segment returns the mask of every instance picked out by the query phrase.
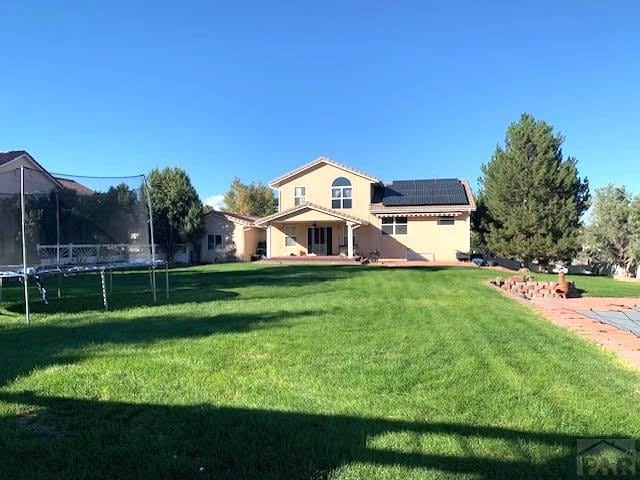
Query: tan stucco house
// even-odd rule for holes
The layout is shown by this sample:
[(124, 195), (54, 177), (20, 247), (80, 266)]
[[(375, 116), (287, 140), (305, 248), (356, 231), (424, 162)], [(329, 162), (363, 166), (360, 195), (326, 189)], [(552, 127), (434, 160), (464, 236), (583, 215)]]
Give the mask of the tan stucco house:
[[(470, 214), (477, 207), (467, 180), (451, 179), (404, 180), (385, 183), (378, 178), (325, 157), (320, 157), (272, 180), (269, 185), (278, 192), (279, 200), (279, 211), (271, 215), (255, 219), (233, 219), (230, 213), (216, 212), (208, 217), (208, 221), (219, 223), (224, 218), (235, 246), (235, 258), (246, 260), (255, 252), (254, 247), (263, 239), (266, 243), (266, 258), (313, 255), (320, 256), (368, 257), (373, 254), (384, 259), (396, 259), (442, 261), (455, 261), (457, 253), (470, 251)], [(238, 247), (242, 235), (243, 249)]]
[(264, 242), (266, 237), (266, 229), (255, 226), (256, 217), (247, 216), (228, 212), (212, 211), (205, 215), (205, 235), (201, 244), (201, 250), (200, 257), (201, 261), (210, 263), (234, 261), (250, 261), (252, 256), (256, 254), (260, 242)]

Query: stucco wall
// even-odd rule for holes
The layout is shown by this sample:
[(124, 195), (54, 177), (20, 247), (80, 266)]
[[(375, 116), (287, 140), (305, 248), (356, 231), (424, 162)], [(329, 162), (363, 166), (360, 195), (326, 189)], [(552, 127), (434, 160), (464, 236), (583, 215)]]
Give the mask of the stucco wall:
[(247, 261), (251, 261), (251, 256), (255, 254), (257, 247), (259, 242), (264, 242), (266, 239), (266, 233), (264, 229), (256, 228), (246, 228), (244, 231), (244, 250), (242, 254), (242, 260)]
[(42, 172), (41, 168), (30, 160), (25, 154), (5, 164), (0, 166), (0, 191), (4, 194), (20, 194), (21, 189), (20, 176), (20, 169), (23, 165), (30, 170), (25, 170), (25, 193), (34, 193), (49, 192), (56, 188), (56, 185), (49, 176)]
[[(306, 187), (306, 201), (331, 209), (331, 184), (336, 177), (344, 177), (351, 180), (353, 204), (351, 209), (339, 209), (340, 212), (368, 221), (372, 225), (364, 225), (356, 229), (356, 253), (367, 256), (371, 250), (378, 250), (382, 258), (407, 258), (407, 254), (412, 257), (421, 256), (438, 261), (456, 260), (456, 251), (468, 252), (470, 248), (470, 225), (469, 214), (465, 213), (455, 218), (454, 225), (438, 225), (436, 217), (408, 217), (407, 235), (383, 235), (381, 229), (381, 218), (369, 212), (371, 198), (372, 184), (369, 180), (331, 165), (323, 164), (288, 179), (279, 188), (281, 211), (294, 207), (294, 187)], [(308, 223), (295, 223), (298, 245), (290, 247), (285, 246), (283, 224), (277, 222), (272, 229), (271, 256), (284, 256), (292, 253), (299, 255), (301, 251), (307, 253), (307, 229), (314, 220), (318, 226), (333, 226), (333, 254), (339, 253), (338, 246), (342, 243), (344, 222), (323, 213), (307, 210), (279, 220)]]
[(279, 188), (280, 200), (280, 209), (285, 210), (294, 206), (294, 187), (306, 187), (306, 201), (328, 208), (332, 208), (331, 185), (334, 180), (339, 177), (344, 177), (350, 180), (352, 185), (352, 208), (340, 210), (347, 214), (366, 220), (370, 219), (369, 207), (371, 196), (372, 185), (370, 181), (362, 177), (338, 168), (332, 165), (322, 164), (289, 179)]
[(383, 235), (379, 228), (379, 250), (382, 258), (406, 258), (408, 253), (412, 256), (422, 256), (426, 259), (438, 261), (449, 261), (456, 260), (456, 251), (468, 252), (470, 248), (470, 223), (468, 213), (455, 218), (454, 225), (438, 225), (436, 217), (408, 217), (407, 235)]
[[(271, 248), (271, 253), (272, 257), (293, 255), (299, 256), (301, 253), (308, 254), (308, 228), (312, 226), (312, 222), (298, 223), (287, 223), (295, 229), (296, 237), (296, 244), (293, 246), (286, 246), (285, 243), (284, 223), (277, 223), (272, 226), (271, 232), (271, 239), (272, 243)], [(337, 256), (340, 252), (340, 246), (343, 242), (343, 230), (344, 224), (339, 222), (315, 221), (317, 227), (332, 227), (332, 254)]]

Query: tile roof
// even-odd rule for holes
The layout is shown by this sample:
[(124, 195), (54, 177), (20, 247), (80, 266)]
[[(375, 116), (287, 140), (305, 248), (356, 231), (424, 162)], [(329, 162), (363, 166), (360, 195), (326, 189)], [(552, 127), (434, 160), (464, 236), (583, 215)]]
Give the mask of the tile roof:
[(456, 179), (429, 179), (425, 180), (398, 180), (386, 185), (382, 191), (378, 191), (374, 197), (374, 203), (381, 202), (385, 207), (396, 206), (429, 206), (452, 205), (470, 205), (470, 201), (463, 181)]
[(273, 221), (279, 218), (304, 209), (312, 209), (333, 216), (358, 223), (364, 225), (368, 225), (369, 222), (360, 218), (346, 214), (342, 212), (328, 208), (309, 202), (305, 202), (297, 206), (277, 212), (273, 214), (256, 220), (255, 225), (261, 225)]
[(63, 188), (75, 191), (80, 195), (93, 195), (95, 192), (89, 188), (82, 184), (74, 180), (70, 179), (62, 178), (58, 177), (54, 177), (60, 184)]
[(7, 163), (23, 155), (27, 154), (27, 152), (22, 150), (20, 151), (16, 151), (0, 152), (0, 165), (6, 164)]
[(374, 182), (382, 182), (378, 178), (360, 170), (351, 167), (324, 156), (320, 156), (315, 159), (314, 160), (292, 170), (272, 180), (269, 184), (271, 186), (275, 186), (284, 180), (288, 178), (311, 168), (322, 163), (334, 166), (341, 169), (355, 174)]
[(246, 215), (225, 211), (212, 210), (205, 215), (215, 215), (224, 217), (231, 221), (249, 226), (252, 226), (258, 217)]

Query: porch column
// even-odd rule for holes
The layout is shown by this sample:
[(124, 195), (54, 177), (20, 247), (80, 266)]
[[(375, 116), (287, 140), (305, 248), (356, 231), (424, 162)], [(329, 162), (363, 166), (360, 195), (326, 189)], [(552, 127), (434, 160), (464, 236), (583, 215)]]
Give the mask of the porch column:
[(353, 258), (354, 254), (353, 233), (353, 224), (349, 223), (347, 224), (348, 232), (348, 258)]
[(271, 224), (268, 224), (266, 232), (266, 254), (267, 258), (271, 258), (271, 238), (272, 228)]

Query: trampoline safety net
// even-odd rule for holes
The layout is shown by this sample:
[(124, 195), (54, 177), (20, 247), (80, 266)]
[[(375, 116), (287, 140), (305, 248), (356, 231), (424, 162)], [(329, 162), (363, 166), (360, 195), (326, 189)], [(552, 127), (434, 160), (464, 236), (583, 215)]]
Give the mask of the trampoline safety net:
[[(106, 265), (124, 265), (147, 264), (155, 261), (150, 235), (150, 218), (145, 191), (144, 176), (113, 178), (100, 178), (53, 174), (24, 167), (0, 172), (0, 274), (7, 276), (23, 273), (23, 262), (27, 266), (29, 273), (45, 274), (50, 270), (58, 271), (67, 269), (88, 270)], [(21, 204), (24, 190), (24, 225)], [(25, 258), (23, 259), (23, 231), (25, 240)]]

